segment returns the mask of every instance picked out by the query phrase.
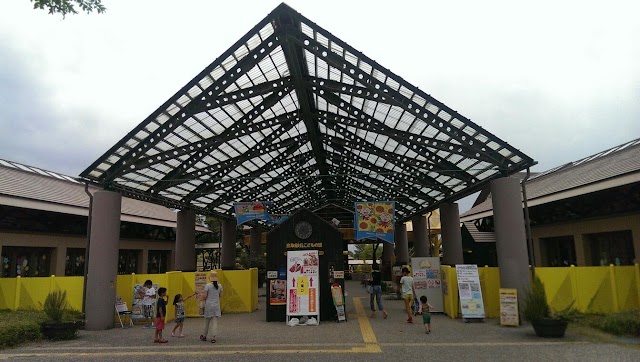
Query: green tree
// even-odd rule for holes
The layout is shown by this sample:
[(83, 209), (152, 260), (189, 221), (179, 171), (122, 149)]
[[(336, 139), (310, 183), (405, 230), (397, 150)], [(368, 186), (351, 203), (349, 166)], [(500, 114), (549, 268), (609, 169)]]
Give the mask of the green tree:
[[(379, 245), (379, 243), (374, 244), (357, 244), (354, 251), (352, 255), (355, 259), (359, 259), (364, 261), (369, 260), (376, 260), (380, 258), (382, 253), (382, 249)], [(373, 258), (374, 252), (375, 250), (375, 258)]]
[(89, 13), (95, 11), (100, 14), (106, 12), (106, 7), (100, 2), (103, 0), (30, 0), (33, 4), (35, 9), (47, 10), (51, 14), (60, 14), (64, 17), (68, 14), (78, 14), (78, 11)]

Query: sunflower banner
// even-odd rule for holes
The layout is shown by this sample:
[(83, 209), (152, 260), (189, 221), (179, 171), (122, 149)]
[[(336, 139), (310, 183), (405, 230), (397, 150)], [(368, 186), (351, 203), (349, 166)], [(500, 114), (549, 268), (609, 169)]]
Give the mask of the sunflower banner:
[(265, 206), (265, 203), (261, 202), (238, 202), (234, 204), (235, 212), (237, 220), (237, 224), (241, 225), (251, 220), (269, 220), (270, 218)]
[(395, 202), (391, 201), (380, 201), (376, 202), (355, 202), (355, 240), (366, 239), (381, 239), (392, 244), (394, 243), (394, 212)]

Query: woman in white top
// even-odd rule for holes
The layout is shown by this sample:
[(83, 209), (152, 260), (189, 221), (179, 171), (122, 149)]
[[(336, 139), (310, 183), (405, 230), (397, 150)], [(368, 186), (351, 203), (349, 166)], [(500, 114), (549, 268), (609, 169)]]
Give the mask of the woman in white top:
[(208, 335), (211, 335), (211, 343), (216, 343), (216, 339), (218, 319), (221, 315), (220, 298), (222, 294), (223, 288), (218, 282), (218, 277), (217, 272), (212, 271), (209, 275), (210, 283), (207, 284), (204, 289), (204, 295), (203, 300), (205, 301), (204, 316), (205, 321), (203, 334), (200, 336), (200, 340), (205, 341), (207, 340)]

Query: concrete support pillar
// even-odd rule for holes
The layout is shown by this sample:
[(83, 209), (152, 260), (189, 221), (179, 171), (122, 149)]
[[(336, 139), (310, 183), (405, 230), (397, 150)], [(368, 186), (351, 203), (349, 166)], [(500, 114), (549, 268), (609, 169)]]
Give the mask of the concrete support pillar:
[(175, 251), (175, 270), (179, 270), (185, 272), (191, 272), (196, 270), (195, 243), (195, 226), (196, 216), (194, 210), (180, 210), (177, 215), (177, 225)]
[(381, 269), (382, 276), (384, 280), (392, 280), (392, 270), (394, 255), (394, 244), (389, 243), (387, 242), (383, 242), (382, 262)]
[(496, 239), (497, 258), (500, 271), (501, 288), (517, 288), (519, 298), (523, 298), (530, 285), (529, 263), (522, 202), (522, 198), (519, 179), (508, 177), (492, 180), (490, 184), (494, 214), (494, 220)]
[(67, 246), (58, 246), (55, 250), (55, 263), (53, 267), (53, 274), (57, 276), (65, 276), (66, 258), (67, 250)]
[(103, 330), (114, 327), (114, 306), (116, 294), (116, 287), (120, 230), (121, 195), (117, 192), (105, 191), (96, 191), (93, 196), (91, 233), (86, 288), (86, 313), (85, 330)]
[(459, 212), (459, 207), (457, 203), (445, 203), (440, 205), (441, 234), (442, 238), (443, 260), (442, 264), (447, 265), (464, 264), (462, 241)]
[(232, 219), (222, 221), (221, 226), (222, 245), (221, 266), (222, 270), (230, 270), (235, 269), (236, 247), (236, 221)]
[(408, 241), (406, 225), (404, 223), (396, 224), (395, 231), (395, 248), (396, 262), (403, 264), (409, 264), (410, 261), (409, 258)]
[(422, 215), (417, 215), (412, 218), (413, 232), (414, 256), (419, 257), (427, 257), (431, 256), (430, 249), (430, 245), (429, 232), (426, 218)]
[(262, 254), (262, 229), (258, 227), (252, 227), (250, 231), (250, 258), (254, 261), (259, 260)]

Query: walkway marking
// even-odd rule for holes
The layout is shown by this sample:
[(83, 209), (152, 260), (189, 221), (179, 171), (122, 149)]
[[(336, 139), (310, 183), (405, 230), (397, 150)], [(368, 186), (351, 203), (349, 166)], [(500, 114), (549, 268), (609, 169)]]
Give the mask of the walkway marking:
[[(204, 347), (188, 346), (175, 346), (169, 345), (166, 350), (157, 346), (88, 346), (84, 347), (76, 346), (42, 348), (42, 351), (33, 351), (25, 353), (0, 354), (0, 360), (19, 357), (111, 357), (142, 356), (198, 356), (244, 354), (302, 354), (325, 353), (381, 353), (382, 351), (364, 309), (359, 297), (354, 297), (353, 300), (362, 337), (364, 342), (364, 346), (354, 346), (354, 344), (340, 343), (315, 343), (281, 344), (276, 345), (268, 344), (234, 345), (217, 344), (214, 349)], [(290, 349), (267, 349), (270, 347), (293, 347)], [(221, 350), (217, 348), (237, 348), (234, 350)], [(338, 346), (348, 347), (343, 349), (329, 348)], [(66, 352), (51, 352), (56, 350), (63, 350)], [(321, 347), (317, 349), (309, 349), (309, 347)], [(295, 347), (302, 347), (301, 350)], [(86, 352), (82, 350), (91, 350)]]
[(453, 347), (457, 346), (462, 347), (470, 346), (471, 347), (494, 346), (525, 346), (556, 345), (591, 344), (591, 342), (585, 341), (567, 341), (547, 342), (543, 341), (541, 342), (441, 342), (395, 343), (392, 342), (388, 343), (380, 343), (381, 346), (397, 347), (414, 346), (444, 347)]

